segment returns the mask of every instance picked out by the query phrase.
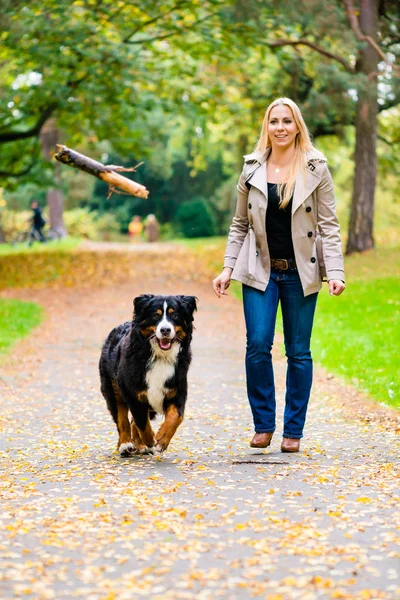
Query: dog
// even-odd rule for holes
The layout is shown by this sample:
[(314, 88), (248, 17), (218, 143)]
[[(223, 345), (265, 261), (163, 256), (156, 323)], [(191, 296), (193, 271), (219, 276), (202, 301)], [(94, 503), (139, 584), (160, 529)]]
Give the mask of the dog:
[[(167, 296), (143, 294), (133, 300), (134, 308), (133, 320), (120, 325), (113, 329), (108, 336), (102, 348), (99, 366), (102, 394), (106, 400), (107, 406), (117, 427), (119, 436), (117, 448), (121, 456), (159, 452), (165, 451), (183, 419), (187, 395), (187, 375), (191, 360), (191, 346), (193, 326), (193, 313), (197, 308), (196, 297), (183, 295)], [(155, 435), (150, 422), (158, 414), (164, 414), (164, 421)], [(128, 415), (129, 410), (132, 418), (130, 423)]]

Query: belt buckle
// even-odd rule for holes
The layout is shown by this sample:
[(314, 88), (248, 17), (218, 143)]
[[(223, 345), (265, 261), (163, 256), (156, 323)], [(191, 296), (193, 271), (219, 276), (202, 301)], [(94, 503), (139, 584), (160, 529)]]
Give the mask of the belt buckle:
[[(289, 268), (289, 261), (286, 259), (275, 259), (276, 268), (280, 269), (281, 270), (288, 270)], [(283, 266), (280, 266), (281, 265)]]

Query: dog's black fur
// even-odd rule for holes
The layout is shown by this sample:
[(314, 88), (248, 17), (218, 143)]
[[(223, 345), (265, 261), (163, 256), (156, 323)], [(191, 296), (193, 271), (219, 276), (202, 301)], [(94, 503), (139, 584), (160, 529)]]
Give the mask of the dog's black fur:
[[(193, 327), (193, 314), (196, 309), (196, 298), (192, 296), (164, 296), (142, 295), (134, 299), (134, 313), (133, 320), (120, 325), (112, 330), (103, 345), (99, 365), (102, 393), (119, 432), (118, 449), (122, 455), (129, 455), (135, 452), (143, 453), (155, 450), (161, 452), (166, 449), (177, 428), (183, 419), (187, 393), (187, 375), (191, 359), (190, 347)], [(155, 417), (156, 412), (164, 413), (166, 419), (154, 437), (149, 420)], [(132, 423), (129, 425), (128, 408), (132, 416)]]

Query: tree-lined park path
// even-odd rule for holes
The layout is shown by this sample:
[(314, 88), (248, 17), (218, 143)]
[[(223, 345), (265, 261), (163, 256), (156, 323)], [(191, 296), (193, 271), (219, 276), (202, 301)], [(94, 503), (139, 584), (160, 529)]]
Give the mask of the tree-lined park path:
[[(399, 421), (395, 412), (374, 405), (318, 368), (306, 428), (299, 455), (280, 453), (285, 363), (280, 355), (280, 340), (276, 342), (276, 374), (279, 404), (277, 429), (269, 451), (255, 451), (248, 446), (253, 432), (244, 381), (244, 326), (240, 302), (230, 297), (218, 300), (208, 284), (183, 281), (165, 272), (153, 279), (149, 271), (122, 285), (97, 289), (13, 290), (13, 297), (38, 301), (46, 308), (46, 321), (1, 362), (1, 429), (0, 598), (127, 600), (143, 597), (158, 600), (259, 599), (274, 600), (353, 599), (394, 599), (400, 597)], [(186, 293), (199, 297), (186, 417), (165, 455), (122, 458), (116, 452), (117, 432), (99, 390), (98, 361), (102, 342), (112, 327), (130, 318), (133, 298), (140, 293)]]

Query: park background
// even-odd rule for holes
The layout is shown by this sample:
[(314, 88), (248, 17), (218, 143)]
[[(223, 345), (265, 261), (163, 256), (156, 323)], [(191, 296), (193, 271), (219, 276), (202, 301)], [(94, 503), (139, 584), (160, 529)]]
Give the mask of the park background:
[[(341, 298), (329, 298), (325, 288), (320, 296), (312, 349), (316, 360), (381, 403), (400, 406), (398, 364), (400, 299), (399, 220), (400, 97), (398, 57), (400, 53), (400, 17), (397, 1), (362, 0), (355, 2), (310, 0), (303, 2), (255, 0), (153, 1), (46, 0), (36, 1), (2, 0), (0, 4), (0, 166), (0, 287), (52, 286), (115, 283), (129, 275), (129, 259), (112, 252), (87, 252), (81, 240), (127, 242), (128, 225), (133, 215), (155, 214), (161, 226), (161, 241), (184, 246), (191, 276), (211, 280), (221, 270), (225, 238), (235, 204), (236, 184), (244, 156), (254, 148), (266, 106), (278, 96), (287, 96), (299, 103), (317, 148), (326, 154), (336, 187), (337, 206), (346, 254), (347, 291)], [(108, 198), (108, 185), (86, 174), (55, 163), (52, 157), (58, 142), (105, 163), (129, 166), (145, 162), (132, 177), (150, 191), (148, 199), (114, 194)], [(0, 344), (3, 352), (46, 317), (39, 305), (2, 298), (0, 302), (1, 320)], [(28, 248), (11, 242), (27, 228), (31, 200), (38, 199), (50, 227), (66, 239)], [(175, 273), (183, 268), (170, 246), (165, 246)], [(104, 262), (109, 264), (108, 277), (104, 277)], [(240, 297), (240, 287), (233, 285), (233, 293)]]

